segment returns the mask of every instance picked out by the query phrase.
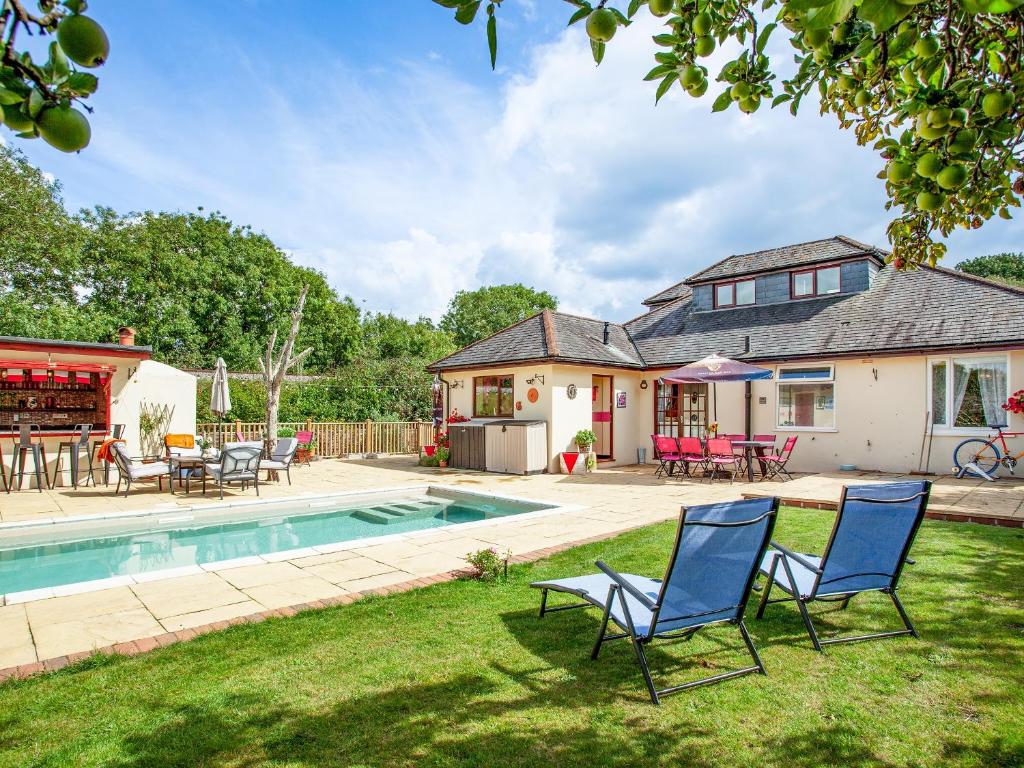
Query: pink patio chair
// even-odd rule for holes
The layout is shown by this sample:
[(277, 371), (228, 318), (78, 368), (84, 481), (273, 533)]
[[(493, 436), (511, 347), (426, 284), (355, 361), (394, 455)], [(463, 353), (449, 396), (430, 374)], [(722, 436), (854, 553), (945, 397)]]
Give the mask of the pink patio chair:
[(696, 465), (701, 470), (706, 470), (707, 462), (707, 457), (704, 450), (704, 447), (699, 438), (695, 437), (682, 437), (677, 440), (678, 446), (679, 460), (682, 464), (684, 473), (687, 477), (693, 477), (690, 468), (691, 464)]
[(660, 463), (654, 475), (658, 477), (665, 475), (672, 476), (675, 464), (681, 459), (678, 450), (678, 446), (675, 438), (661, 435), (651, 435), (654, 455), (655, 459)]
[(731, 439), (722, 437), (709, 438), (707, 442), (707, 466), (711, 471), (710, 476), (712, 480), (719, 470), (729, 468), (730, 474), (730, 483), (733, 482), (742, 462), (742, 457), (735, 454)]
[(786, 468), (786, 466), (797, 441), (797, 436), (792, 436), (787, 438), (782, 450), (777, 454), (773, 454), (765, 455), (762, 459), (765, 465), (767, 473), (765, 479), (773, 479), (783, 474), (787, 479), (792, 480), (793, 478)]
[(773, 444), (771, 448), (765, 447), (756, 447), (753, 449), (755, 457), (759, 464), (762, 477), (763, 480), (767, 474), (766, 464), (764, 460), (765, 454), (775, 454), (774, 446), (776, 439), (776, 435), (772, 434), (755, 434), (752, 439), (759, 442), (764, 442)]
[(310, 445), (313, 440), (313, 431), (304, 430), (302, 431), (297, 431), (295, 436), (297, 441), (298, 448), (302, 449), (299, 465), (304, 464), (310, 467)]

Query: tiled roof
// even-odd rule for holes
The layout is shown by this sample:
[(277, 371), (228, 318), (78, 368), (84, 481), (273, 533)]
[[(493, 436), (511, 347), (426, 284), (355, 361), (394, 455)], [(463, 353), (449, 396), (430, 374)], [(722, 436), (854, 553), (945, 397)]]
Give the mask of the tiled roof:
[(844, 236), (838, 235), (830, 238), (730, 256), (691, 276), (677, 285), (644, 300), (644, 305), (656, 305), (667, 300), (681, 297), (683, 287), (709, 281), (824, 262), (867, 256), (874, 256), (881, 262), (884, 256), (884, 251)]
[(476, 342), (430, 365), (427, 369), (432, 371), (542, 360), (554, 362), (582, 362), (642, 369), (643, 363), (623, 326), (615, 323), (608, 323), (609, 337), (608, 345), (604, 343), (605, 321), (546, 310), (484, 339)]
[(9, 336), (0, 336), (0, 346), (9, 345), (18, 345), (54, 348), (65, 348), (70, 351), (79, 350), (85, 350), (106, 351), (124, 353), (136, 352), (146, 355), (152, 353), (152, 347), (148, 345), (143, 346), (137, 345), (124, 345), (117, 343), (110, 343), (75, 341)]
[(717, 352), (725, 356), (756, 361), (908, 352), (928, 350), (1024, 345), (1024, 291), (947, 269), (923, 267), (905, 273), (886, 266), (878, 272), (871, 287), (864, 292), (715, 311), (692, 312), (689, 292), (625, 324), (609, 324), (609, 344), (603, 344), (604, 322), (555, 312), (548, 313), (549, 334), (545, 334), (544, 314), (536, 315), (431, 365), (430, 370), (490, 366), (528, 361), (573, 362), (641, 369), (675, 367)]
[(658, 293), (643, 300), (642, 304), (649, 306), (657, 306), (683, 297), (690, 296), (691, 289), (684, 280)]
[(648, 367), (668, 367), (687, 363), (715, 352), (728, 357), (762, 360), (853, 354), (864, 354), (1024, 343), (1024, 292), (944, 269), (924, 267), (912, 272), (898, 272), (891, 267), (880, 270), (870, 290), (853, 294), (711, 312), (691, 313), (691, 301), (685, 298), (649, 312), (626, 325)]

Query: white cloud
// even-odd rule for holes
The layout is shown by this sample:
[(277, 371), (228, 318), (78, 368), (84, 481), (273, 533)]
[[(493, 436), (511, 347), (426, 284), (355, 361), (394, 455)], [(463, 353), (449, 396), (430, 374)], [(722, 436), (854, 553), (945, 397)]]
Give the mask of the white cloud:
[[(516, 76), (482, 75), (506, 85), (490, 90), (453, 71), (446, 58), (425, 53), (422, 60), (354, 70), (329, 50), (305, 49), (296, 65), (255, 63), (238, 51), (238, 65), (176, 108), (173, 122), (160, 102), (119, 117), (115, 109), (96, 112), (93, 150), (76, 166), (92, 174), (90, 191), (100, 196), (132, 178), (146, 191), (131, 207), (219, 208), (235, 221), (266, 232), (298, 261), (323, 270), (336, 288), (372, 310), (439, 317), (454, 291), (516, 280), (556, 294), (566, 310), (620, 319), (638, 314), (641, 299), (732, 253), (842, 233), (884, 246), (887, 219), (882, 183), (873, 177), (881, 161), (808, 103), (798, 119), (784, 109), (711, 114), (711, 102), (723, 87), (713, 81), (705, 98), (693, 100), (677, 87), (654, 107), (654, 85), (640, 80), (652, 65), (650, 36), (658, 27), (648, 18), (618, 33), (600, 68), (594, 66), (581, 24), (559, 33), (553, 42), (532, 48)], [(975, 255), (1020, 241), (1021, 227), (1015, 223), (994, 222), (981, 232), (954, 241)], [(132, 85), (135, 93), (159, 92), (159, 69)], [(719, 50), (711, 60), (712, 79), (728, 53)], [(780, 35), (776, 61), (791, 57)]]

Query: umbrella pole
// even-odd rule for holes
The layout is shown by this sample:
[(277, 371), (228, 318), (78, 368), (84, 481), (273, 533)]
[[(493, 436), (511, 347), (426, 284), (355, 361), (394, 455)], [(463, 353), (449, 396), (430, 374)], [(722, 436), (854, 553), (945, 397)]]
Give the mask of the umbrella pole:
[(717, 383), (713, 383), (713, 421), (717, 423), (718, 418), (717, 415)]

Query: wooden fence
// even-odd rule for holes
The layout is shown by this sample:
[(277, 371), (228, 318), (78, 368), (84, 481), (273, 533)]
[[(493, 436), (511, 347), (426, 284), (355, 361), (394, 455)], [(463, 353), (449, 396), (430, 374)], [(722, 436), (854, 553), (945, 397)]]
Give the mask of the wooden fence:
[[(279, 422), (279, 429), (302, 430), (312, 431), (316, 444), (316, 453), (322, 456), (336, 456), (369, 453), (418, 454), (421, 446), (433, 444), (433, 425), (429, 422), (316, 422), (308, 421), (302, 422)], [(266, 429), (264, 422), (225, 421), (224, 422), (198, 423), (196, 427), (198, 434), (210, 436), (217, 443), (236, 440), (239, 434), (246, 440), (262, 440)]]

